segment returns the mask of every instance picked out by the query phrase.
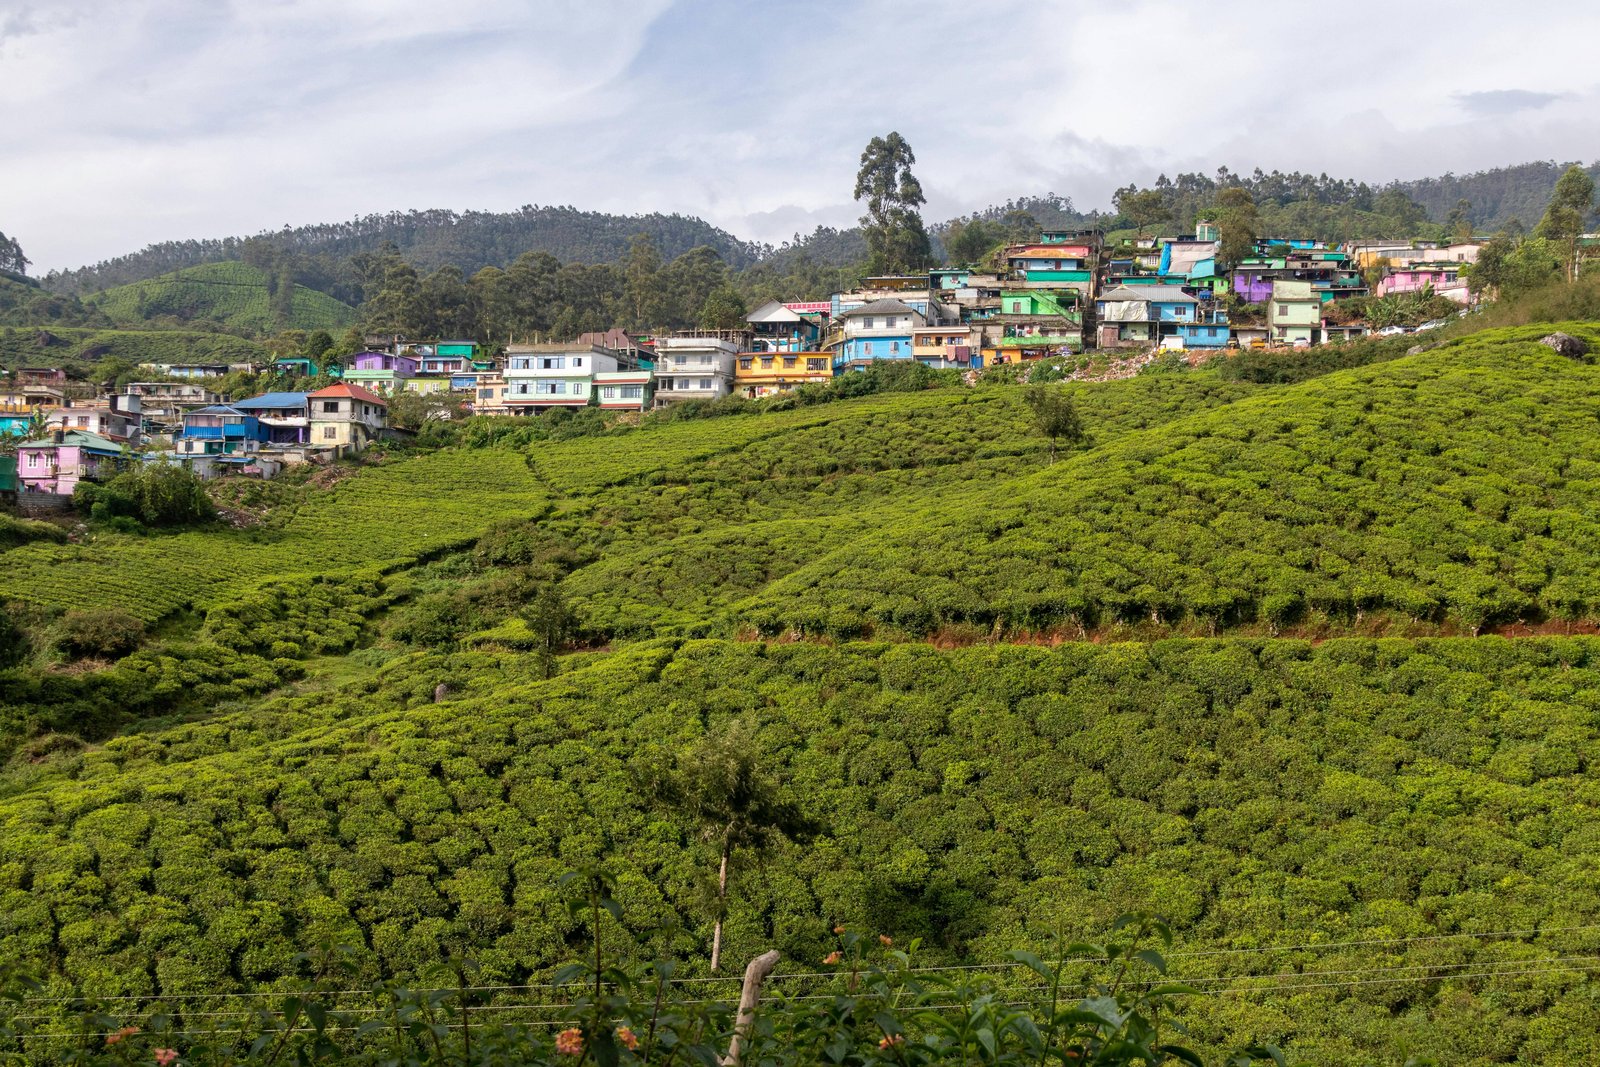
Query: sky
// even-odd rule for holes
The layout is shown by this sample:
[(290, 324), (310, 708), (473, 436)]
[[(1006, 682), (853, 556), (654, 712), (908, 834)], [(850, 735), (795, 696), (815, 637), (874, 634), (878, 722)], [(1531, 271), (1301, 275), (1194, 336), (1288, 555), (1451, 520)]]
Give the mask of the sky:
[(512, 210), (524, 204), (560, 204), (628, 214), (657, 211), (697, 215), (746, 239), (779, 242), (820, 225), (851, 226), (861, 212), (850, 196), (861, 149), (872, 136), (898, 129), (913, 146), (932, 222), (1021, 196), (1057, 192), (1084, 209), (1107, 206), (1116, 187), (1186, 170), (1294, 169), (1378, 182), (1546, 159), (1591, 161), (1600, 156), (1600, 80), (1585, 55), (1600, 32), (1600, 4), (1461, 0), (1449, 6), (1348, 0), (1344, 4), (1040, 0), (172, 0), (0, 0), (0, 230), (21, 242), (39, 274), (117, 256), (156, 241), (228, 236), (409, 208)]

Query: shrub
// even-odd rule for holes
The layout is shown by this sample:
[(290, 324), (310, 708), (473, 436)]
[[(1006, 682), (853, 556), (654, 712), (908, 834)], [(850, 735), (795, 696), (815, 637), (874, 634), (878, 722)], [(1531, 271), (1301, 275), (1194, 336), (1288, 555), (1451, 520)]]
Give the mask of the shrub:
[(64, 633), (62, 649), (74, 657), (118, 658), (136, 649), (145, 637), (145, 626), (141, 620), (125, 612), (114, 609), (98, 609), (67, 612), (61, 622)]

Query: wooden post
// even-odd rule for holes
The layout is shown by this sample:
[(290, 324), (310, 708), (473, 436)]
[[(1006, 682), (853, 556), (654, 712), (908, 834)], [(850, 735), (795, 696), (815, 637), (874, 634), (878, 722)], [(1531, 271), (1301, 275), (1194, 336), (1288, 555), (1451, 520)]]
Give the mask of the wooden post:
[(723, 1067), (739, 1067), (744, 1045), (747, 1041), (753, 1024), (755, 1011), (760, 1001), (762, 985), (780, 960), (780, 953), (776, 950), (770, 950), (751, 961), (745, 972), (734, 1033), (731, 1039), (728, 1053), (721, 1061)]

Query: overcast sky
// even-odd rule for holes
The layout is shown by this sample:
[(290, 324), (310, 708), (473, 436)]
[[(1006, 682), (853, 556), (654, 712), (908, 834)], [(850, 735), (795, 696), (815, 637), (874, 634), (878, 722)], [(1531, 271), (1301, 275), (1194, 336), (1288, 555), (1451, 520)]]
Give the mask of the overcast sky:
[(934, 221), (1019, 195), (1059, 192), (1085, 208), (1106, 205), (1115, 186), (1185, 169), (1297, 169), (1381, 181), (1543, 159), (1600, 158), (1600, 82), (1587, 55), (1600, 34), (1600, 9), (1587, 3), (1459, 1), (1447, 8), (1389, 0), (1320, 4), (890, 0), (244, 0), (0, 0), (0, 230), (19, 239), (40, 273), (115, 256), (158, 240), (222, 236), (410, 207), (505, 210), (533, 202), (628, 213), (658, 210), (699, 215), (743, 237), (777, 242), (819, 224), (850, 225), (859, 213), (849, 196), (861, 146), (872, 135), (898, 129), (912, 143)]

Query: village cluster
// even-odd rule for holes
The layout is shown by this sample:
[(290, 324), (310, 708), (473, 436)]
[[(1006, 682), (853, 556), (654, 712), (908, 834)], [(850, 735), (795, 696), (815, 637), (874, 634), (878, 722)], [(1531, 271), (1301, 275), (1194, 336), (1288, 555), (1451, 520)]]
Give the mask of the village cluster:
[[(1204, 222), (1192, 236), (1138, 239), (1108, 249), (1099, 231), (1042, 232), (1038, 240), (1008, 247), (999, 271), (939, 267), (924, 274), (876, 277), (822, 302), (768, 302), (748, 315), (746, 329), (684, 331), (646, 338), (611, 329), (566, 343), (508, 344), (492, 358), (477, 341), (374, 337), (342, 367), (320, 367), (307, 358), (282, 359), (270, 366), (146, 363), (164, 381), (136, 382), (98, 398), (80, 396), (59, 368), (26, 368), (0, 396), (0, 434), (46, 430), (17, 446), (14, 473), (0, 469), (0, 490), (68, 498), (79, 481), (118, 468), (136, 453), (186, 464), (203, 478), (230, 471), (271, 476), (284, 466), (356, 452), (386, 433), (389, 399), (400, 392), (453, 393), (475, 414), (512, 415), (588, 406), (635, 413), (692, 399), (769, 396), (888, 360), (965, 370), (1098, 349), (1203, 349), (1313, 345), (1362, 336), (1369, 326), (1336, 313), (1340, 300), (1427, 291), (1465, 306), (1472, 301), (1461, 267), (1476, 261), (1480, 243), (1363, 242), (1334, 247), (1313, 240), (1263, 239), (1231, 271), (1219, 267), (1217, 230)], [(329, 373), (339, 383), (309, 392), (274, 392), (227, 402), (204, 381), (236, 370), (266, 370), (301, 376)], [(1260, 321), (1231, 322), (1224, 293), (1264, 308)]]

